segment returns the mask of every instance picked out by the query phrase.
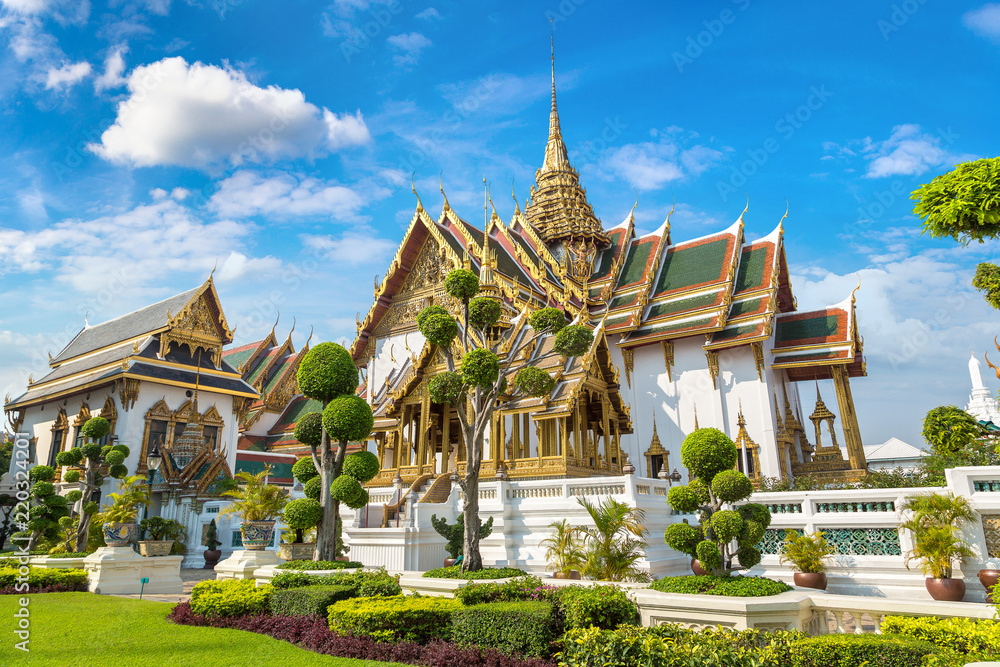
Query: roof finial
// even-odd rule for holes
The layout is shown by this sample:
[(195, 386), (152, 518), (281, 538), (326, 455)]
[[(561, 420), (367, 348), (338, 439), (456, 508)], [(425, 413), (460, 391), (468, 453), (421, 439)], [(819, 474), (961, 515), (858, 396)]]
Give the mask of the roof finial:
[[(549, 136), (542, 171), (559, 170), (566, 170), (570, 168), (569, 163), (568, 152), (562, 138), (556, 102), (556, 93), (554, 69), (554, 32), (550, 36), (551, 58), (551, 102)], [(553, 22), (550, 17), (550, 24)]]
[(214, 273), (217, 268), (218, 264), (218, 260), (216, 257), (215, 262), (215, 263), (209, 277), (208, 278), (207, 282), (211, 282), (213, 279)]
[(699, 429), (696, 404), (693, 405), (694, 414), (695, 430), (699, 430)]
[(309, 337), (307, 339), (303, 347), (303, 350), (308, 350), (309, 342), (310, 342), (313, 335), (314, 328), (315, 327), (311, 326)]
[(635, 194), (635, 202), (630, 212), (630, 217), (634, 222), (634, 212), (637, 207), (638, 203), (638, 193), (636, 188), (632, 188)]
[[(89, 325), (88, 319), (89, 315), (89, 309), (85, 314), (85, 327), (86, 329)], [(168, 320), (170, 319), (169, 316), (169, 308), (168, 311)]]
[(484, 243), (483, 247), (484, 255), (485, 256), (488, 243), (489, 222), (488, 205), (490, 203), (489, 190), (488, 184), (484, 175), (483, 179), (484, 187)]
[(744, 210), (741, 214), (740, 218), (742, 218), (744, 214), (748, 211), (749, 205), (749, 195), (747, 191), (745, 191), (746, 199), (746, 205)]
[(439, 174), (439, 185), (440, 191), (444, 199), (443, 210), (447, 211), (450, 207), (447, 197), (443, 188), (443, 169)]
[(515, 203), (515, 215), (520, 214), (520, 210), (518, 202), (516, 198), (514, 187), (514, 178), (512, 178), (512, 182), (511, 186), (512, 190), (512, 197)]
[(415, 188), (414, 180), (415, 172), (411, 172), (411, 189), (413, 193), (417, 199), (417, 207), (418, 211), (423, 209), (422, 203), (418, 194)]
[(270, 334), (273, 338), (277, 324), (280, 319), (280, 311), (281, 310), (277, 311), (277, 316), (274, 324)]
[(287, 339), (287, 340), (291, 341), (291, 336), (295, 329), (296, 319), (293, 315), (293, 324), (291, 329), (288, 334)]
[(860, 273), (857, 273), (858, 280), (858, 284), (856, 288), (852, 291), (851, 298), (853, 304), (855, 300), (855, 296), (856, 292), (860, 289), (861, 285), (861, 278)]
[(788, 215), (789, 207), (789, 203), (787, 199), (788, 198), (785, 199), (786, 203), (786, 210), (784, 214), (779, 222), (779, 228), (783, 233), (783, 223), (787, 217)]

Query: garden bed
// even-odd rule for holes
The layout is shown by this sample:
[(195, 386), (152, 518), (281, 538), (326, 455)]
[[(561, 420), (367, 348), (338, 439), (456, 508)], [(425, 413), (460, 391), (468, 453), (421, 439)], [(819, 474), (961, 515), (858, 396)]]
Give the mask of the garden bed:
[(793, 587), (783, 582), (763, 577), (751, 577), (737, 576), (723, 577), (708, 575), (689, 575), (683, 576), (666, 577), (650, 584), (647, 588), (665, 593), (725, 596), (730, 597), (768, 597), (792, 591)]
[(460, 565), (453, 565), (453, 566), (438, 568), (424, 572), (422, 576), (426, 578), (454, 579), (465, 580), (489, 580), (506, 579), (521, 576), (525, 576), (527, 573), (519, 569), (507, 567), (493, 568), (486, 567), (480, 570), (471, 572), (466, 572), (462, 570)]

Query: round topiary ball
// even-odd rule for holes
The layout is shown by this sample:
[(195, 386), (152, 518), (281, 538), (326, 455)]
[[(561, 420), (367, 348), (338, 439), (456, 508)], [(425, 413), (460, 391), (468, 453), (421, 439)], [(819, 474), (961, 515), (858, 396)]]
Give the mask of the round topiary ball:
[(298, 419), (293, 433), (295, 438), (300, 442), (314, 449), (321, 445), (323, 424), (321, 412), (310, 412)]
[(471, 271), (466, 269), (454, 269), (446, 276), (445, 283), (445, 290), (447, 294), (453, 298), (463, 302), (466, 302), (477, 294), (479, 290), (479, 281), (477, 275)]
[(376, 455), (367, 451), (358, 451), (346, 456), (343, 464), (342, 473), (350, 476), (362, 483), (366, 483), (375, 477), (380, 472), (380, 464)]
[(758, 503), (748, 503), (738, 507), (737, 510), (746, 521), (754, 521), (761, 525), (764, 530), (771, 524), (771, 514), (767, 507)]
[(93, 515), (99, 510), (99, 506), (98, 502), (92, 500), (86, 503), (83, 508), (84, 513), (88, 515)]
[(714, 513), (711, 517), (711, 526), (718, 539), (723, 542), (729, 542), (739, 536), (743, 529), (744, 520), (737, 511), (729, 510), (721, 510)]
[[(292, 467), (292, 475), (298, 481), (304, 484), (308, 482), (319, 475), (311, 456), (306, 456), (297, 460)], [(312, 413), (318, 415), (320, 413)]]
[(102, 446), (97, 443), (84, 443), (80, 449), (83, 457), (94, 460), (99, 460), (101, 457)]
[(354, 501), (358, 498), (363, 490), (363, 488), (357, 480), (347, 475), (341, 475), (335, 479), (331, 486), (331, 495), (335, 500), (347, 504)]
[(121, 444), (117, 444), (112, 447), (113, 451), (121, 452), (126, 458), (130, 455), (130, 450), (127, 445)]
[(65, 516), (58, 519), (58, 524), (62, 527), (67, 529), (72, 527), (74, 522), (73, 518), (69, 516)]
[(666, 529), (664, 535), (665, 543), (671, 548), (677, 551), (694, 557), (696, 553), (695, 549), (701, 538), (696, 528), (687, 523), (683, 522), (669, 525)]
[(366, 506), (370, 500), (370, 496), (367, 490), (362, 488), (360, 493), (352, 501), (344, 503), (351, 509), (356, 510)]
[(448, 347), (456, 337), (459, 331), (458, 323), (448, 314), (434, 314), (425, 318), (420, 329), (421, 334), (432, 344), (444, 347)]
[(79, 490), (72, 490), (67, 493), (65, 497), (68, 502), (74, 503), (79, 501), (82, 497), (82, 492)]
[(737, 450), (731, 439), (723, 432), (714, 428), (701, 428), (688, 435), (683, 442), (681, 448), (681, 458), (683, 465), (689, 469), (696, 477), (710, 483), (719, 472), (731, 469), (735, 466), (737, 458)]
[(326, 431), (331, 440), (339, 442), (356, 442), (365, 440), (371, 432), (374, 424), (373, 414), (371, 408), (363, 398), (353, 395), (339, 397), (330, 402), (323, 411), (323, 424)]
[(441, 315), (450, 316), (449, 312), (443, 307), (436, 304), (432, 304), (422, 309), (417, 315), (416, 320), (418, 328), (422, 328), (425, 319), (433, 315)]
[(27, 528), (31, 531), (35, 531), (46, 530), (50, 525), (51, 521), (47, 518), (38, 517), (40, 518), (31, 519), (26, 523)]
[(28, 477), (30, 481), (41, 482), (46, 482), (54, 480), (55, 476), (55, 472), (52, 467), (45, 465), (39, 465), (30, 469), (28, 473)]
[(43, 501), (46, 506), (53, 509), (67, 506), (68, 500), (66, 497), (54, 494), (46, 496)]
[(80, 448), (72, 448), (72, 449), (58, 453), (56, 457), (56, 463), (60, 466), (70, 466), (77, 465), (82, 461), (83, 455)]
[(464, 383), (485, 388), (492, 386), (499, 378), (499, 360), (496, 354), (484, 348), (478, 348), (472, 350), (465, 355), (462, 360), (461, 372)]
[(688, 485), (670, 487), (667, 496), (667, 502), (675, 511), (685, 514), (690, 514), (695, 512), (700, 506), (704, 504), (697, 492)]
[(764, 532), (764, 527), (756, 521), (744, 519), (744, 529), (738, 540), (740, 546), (752, 546), (756, 544), (763, 538)]
[(300, 391), (308, 397), (324, 402), (328, 402), (339, 396), (354, 394), (358, 386), (358, 371), (349, 352), (337, 343), (322, 343), (309, 350), (300, 363), (296, 376)]
[(126, 466), (122, 464), (112, 465), (109, 468), (109, 475), (114, 478), (121, 479), (127, 476), (128, 470)]
[(493, 326), (500, 320), (502, 313), (502, 308), (500, 302), (495, 299), (484, 297), (478, 297), (471, 300), (469, 306), (469, 320), (472, 325), (479, 329), (487, 329)]
[(723, 566), (722, 558), (718, 547), (715, 542), (708, 540), (703, 540), (696, 545), (696, 557), (705, 569), (713, 569)]
[(550, 394), (554, 388), (556, 383), (555, 379), (547, 372), (534, 366), (525, 366), (518, 371), (515, 377), (514, 383), (519, 391), (530, 396), (544, 396)]
[(695, 493), (696, 493), (702, 504), (706, 504), (710, 503), (711, 499), (708, 486), (702, 479), (694, 478), (686, 485)]
[(285, 523), (290, 529), (297, 530), (306, 530), (315, 526), (321, 521), (323, 515), (323, 511), (320, 504), (317, 500), (309, 498), (304, 498), (289, 501), (286, 505), (283, 514)]
[(63, 476), (63, 481), (70, 483), (75, 483), (79, 481), (81, 477), (80, 471), (76, 470), (68, 470)]
[(304, 484), (304, 492), (306, 497), (318, 501), (320, 498), (322, 483), (321, 477), (317, 475)]
[(713, 492), (717, 499), (723, 502), (732, 503), (749, 497), (753, 491), (753, 487), (752, 483), (746, 475), (736, 470), (724, 470), (716, 475), (712, 481), (711, 486)]
[(568, 325), (560, 330), (556, 335), (554, 346), (555, 351), (559, 354), (565, 357), (571, 357), (584, 355), (589, 351), (594, 339), (593, 331), (588, 327), (580, 325)]
[(112, 450), (105, 455), (104, 460), (108, 465), (118, 465), (124, 463), (125, 459), (125, 455), (120, 452)]
[(82, 433), (88, 438), (95, 441), (102, 438), (110, 432), (110, 423), (104, 418), (97, 416), (89, 419), (82, 427)]
[(37, 498), (42, 499), (52, 495), (54, 492), (54, 486), (51, 482), (43, 481), (38, 481), (31, 488), (31, 494)]
[(543, 308), (532, 313), (529, 319), (529, 323), (531, 327), (536, 333), (543, 334), (553, 334), (558, 332), (567, 325), (565, 314), (560, 309), (554, 308)]
[(442, 403), (457, 404), (461, 397), (464, 384), (461, 374), (457, 372), (446, 371), (434, 376), (429, 382), (428, 387), (431, 399), (434, 403)]
[(762, 556), (761, 552), (756, 547), (743, 547), (737, 557), (739, 563), (743, 568), (748, 569), (753, 567), (760, 563)]

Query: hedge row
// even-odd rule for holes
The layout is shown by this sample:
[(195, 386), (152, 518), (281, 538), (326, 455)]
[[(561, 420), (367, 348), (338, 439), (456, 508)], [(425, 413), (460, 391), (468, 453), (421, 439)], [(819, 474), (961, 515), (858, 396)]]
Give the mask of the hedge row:
[(738, 576), (722, 577), (710, 575), (689, 575), (683, 576), (666, 577), (650, 584), (648, 588), (667, 593), (716, 595), (738, 597), (774, 596), (794, 589), (783, 582), (762, 577), (750, 577)]
[(27, 592), (17, 589), (23, 587), (23, 582), (17, 580), (27, 574), (28, 592), (58, 592), (86, 590), (88, 581), (86, 572), (81, 569), (43, 569), (30, 567), (0, 567), (0, 594), (10, 594)]
[(302, 560), (294, 560), (292, 561), (287, 561), (277, 566), (276, 569), (283, 570), (334, 570), (354, 568), (360, 569), (364, 567), (362, 563), (355, 561), (324, 561)]
[(356, 589), (352, 586), (336, 585), (321, 585), (277, 590), (273, 592), (271, 599), (271, 613), (276, 616), (316, 616), (325, 617), (330, 606), (336, 602), (354, 597)]

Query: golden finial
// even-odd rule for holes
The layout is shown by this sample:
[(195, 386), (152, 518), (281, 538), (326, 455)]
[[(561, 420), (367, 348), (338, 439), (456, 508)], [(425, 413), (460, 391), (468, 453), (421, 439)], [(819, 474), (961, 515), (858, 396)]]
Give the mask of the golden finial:
[(855, 296), (856, 292), (860, 289), (861, 285), (861, 278), (860, 273), (857, 273), (858, 281), (858, 285), (854, 289), (852, 292), (851, 297), (852, 305), (855, 301)]
[(412, 355), (412, 351), (408, 343), (408, 334), (407, 332), (404, 336), (404, 343), (406, 351)]
[(746, 199), (746, 203), (745, 208), (741, 214), (740, 218), (742, 218), (745, 213), (748, 212), (749, 204), (749, 195), (747, 191), (745, 191)]
[(414, 178), (415, 172), (411, 172), (411, 189), (417, 200), (417, 210), (420, 211), (424, 210), (422, 203), (418, 194), (415, 189)]
[(215, 262), (215, 263), (209, 277), (208, 278), (206, 282), (212, 282), (215, 270), (217, 269), (218, 264), (218, 260), (216, 257)]
[(303, 347), (303, 350), (308, 350), (309, 342), (310, 342), (313, 335), (314, 328), (315, 327), (311, 326), (309, 337), (307, 339)]
[(447, 211), (451, 208), (449, 203), (445, 192), (443, 188), (443, 169), (439, 174), (439, 188), (444, 200), (443, 207), (443, 211)]
[(390, 352), (390, 358), (393, 363), (396, 363), (396, 360), (394, 356), (394, 345), (393, 343), (390, 347), (389, 354)]
[[(89, 315), (89, 309), (85, 314), (85, 327), (86, 329), (89, 325), (88, 319)], [(170, 319), (170, 313), (168, 308), (167, 312), (167, 316), (168, 322)]]
[(693, 405), (694, 414), (695, 430), (699, 430), (697, 411), (696, 405), (697, 404)]
[(139, 342), (140, 341), (136, 340), (133, 342), (132, 351), (134, 353), (138, 353), (139, 351)]
[(521, 213), (514, 189), (514, 180), (512, 177), (512, 182), (511, 186), (512, 192), (512, 198), (515, 203), (515, 216)]
[(275, 332), (277, 323), (280, 319), (280, 311), (277, 311), (277, 316), (274, 324), (270, 333), (270, 337), (271, 335), (273, 337)]
[(288, 334), (287, 339), (287, 340), (291, 340), (292, 333), (294, 332), (296, 323), (296, 319), (294, 315), (293, 318), (293, 324)]
[(630, 219), (634, 222), (634, 212), (637, 207), (638, 201), (638, 193), (636, 188), (632, 188), (635, 194), (635, 202), (632, 207), (630, 213)]
[(665, 223), (664, 238), (669, 240), (670, 236), (670, 220), (675, 210), (676, 200), (672, 194), (672, 205), (670, 210), (668, 213)]
[(28, 383), (30, 385), (34, 383), (34, 380), (33, 373), (31, 374), (29, 374)]
[(779, 222), (779, 228), (783, 233), (783, 223), (788, 216), (789, 208), (789, 203), (786, 197), (785, 199), (786, 203), (786, 210)]
[(50, 352), (47, 352), (50, 364), (54, 361), (54, 359)]
[(651, 448), (661, 444), (657, 431), (656, 423), (654, 417), (653, 424), (653, 434), (651, 440)]

